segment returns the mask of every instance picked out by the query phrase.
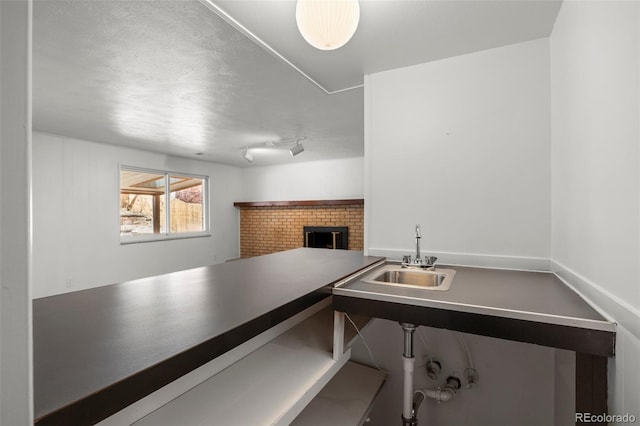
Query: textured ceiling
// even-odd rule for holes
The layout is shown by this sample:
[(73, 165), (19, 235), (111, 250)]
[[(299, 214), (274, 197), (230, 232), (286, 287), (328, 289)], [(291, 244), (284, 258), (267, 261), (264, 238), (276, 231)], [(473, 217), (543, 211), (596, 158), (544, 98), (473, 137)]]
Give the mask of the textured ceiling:
[(254, 157), (256, 165), (358, 156), (363, 154), (363, 89), (328, 96), (291, 68), (251, 41), (197, 1), (48, 1), (35, 2), (33, 54), (34, 130), (88, 140), (128, 146), (185, 156), (205, 153), (199, 158), (242, 166), (249, 165), (241, 156), (241, 149), (247, 145), (305, 136), (305, 152), (291, 159), (286, 143)]
[[(558, 0), (448, 1), (361, 0), (362, 15), (357, 33), (347, 45), (337, 51), (321, 52), (307, 45), (297, 32), (294, 16), (295, 0), (227, 0), (214, 2), (234, 19), (213, 13), (212, 0), (144, 0), (36, 0), (34, 7), (33, 60), (33, 130), (88, 140), (126, 146), (190, 157), (202, 152), (199, 158), (244, 167), (249, 165), (241, 156), (243, 147), (304, 136), (305, 152), (291, 159), (287, 151), (291, 144), (280, 144), (254, 156), (252, 166), (358, 156), (363, 155), (363, 88), (327, 95), (286, 63), (237, 29), (243, 26), (331, 92), (363, 83), (361, 75), (546, 36), (551, 32), (560, 4)], [(236, 20), (235, 27), (226, 22)]]

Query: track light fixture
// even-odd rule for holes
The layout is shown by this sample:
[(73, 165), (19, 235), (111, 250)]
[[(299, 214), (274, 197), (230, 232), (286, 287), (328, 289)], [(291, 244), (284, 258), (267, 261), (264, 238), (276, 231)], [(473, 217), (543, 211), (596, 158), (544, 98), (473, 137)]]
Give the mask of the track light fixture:
[(250, 163), (253, 161), (253, 154), (250, 152), (248, 146), (243, 152), (243, 158)]
[(300, 144), (299, 140), (296, 140), (296, 145), (295, 145), (290, 149), (290, 153), (292, 157), (297, 155), (303, 152), (304, 151), (304, 147)]
[(292, 143), (296, 144), (288, 150), (292, 157), (301, 153), (305, 150), (300, 141), (306, 140), (306, 136), (296, 137), (298, 138), (285, 139), (277, 141), (271, 141), (253, 144), (245, 146), (242, 150), (242, 158), (251, 163), (254, 159), (254, 155), (257, 151), (259, 160), (264, 153), (265, 156), (273, 154), (278, 156), (277, 152), (284, 153), (283, 150)]

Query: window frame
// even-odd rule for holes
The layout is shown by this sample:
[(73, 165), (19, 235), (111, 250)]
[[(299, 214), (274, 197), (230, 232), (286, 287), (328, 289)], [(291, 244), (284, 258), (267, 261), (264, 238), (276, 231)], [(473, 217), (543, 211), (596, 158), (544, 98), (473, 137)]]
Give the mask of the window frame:
[[(117, 211), (118, 215), (118, 232), (120, 245), (172, 240), (196, 238), (207, 237), (211, 237), (210, 220), (210, 191), (209, 176), (205, 175), (142, 167), (119, 163), (117, 176), (118, 184), (117, 203), (118, 207)], [(164, 232), (135, 235), (122, 235), (121, 228), (121, 221), (120, 200), (122, 185), (122, 171), (129, 171), (152, 174), (163, 175), (166, 189), (164, 194), (165, 204), (165, 210), (163, 219), (165, 230)], [(170, 203), (171, 192), (169, 183), (172, 176), (177, 177), (196, 178), (202, 180), (202, 187), (203, 231), (178, 232), (171, 232)]]

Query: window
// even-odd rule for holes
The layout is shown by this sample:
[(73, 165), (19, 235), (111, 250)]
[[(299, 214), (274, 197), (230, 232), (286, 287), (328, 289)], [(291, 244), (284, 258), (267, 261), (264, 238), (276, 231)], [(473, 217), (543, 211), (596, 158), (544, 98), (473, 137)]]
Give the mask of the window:
[(122, 243), (158, 240), (208, 235), (208, 196), (208, 177), (195, 175), (137, 168), (128, 166), (120, 166), (120, 235)]

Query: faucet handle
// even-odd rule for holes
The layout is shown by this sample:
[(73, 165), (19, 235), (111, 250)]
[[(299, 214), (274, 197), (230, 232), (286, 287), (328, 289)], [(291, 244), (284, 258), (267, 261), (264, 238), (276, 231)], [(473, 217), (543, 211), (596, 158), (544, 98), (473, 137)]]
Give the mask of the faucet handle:
[(434, 266), (436, 261), (437, 261), (437, 257), (433, 256), (425, 256), (424, 261), (425, 259), (425, 264), (426, 264), (430, 266)]
[(411, 255), (404, 255), (402, 259), (402, 263), (409, 264), (411, 263)]

